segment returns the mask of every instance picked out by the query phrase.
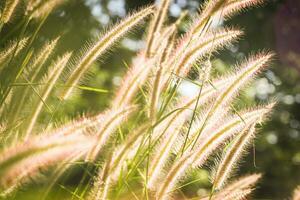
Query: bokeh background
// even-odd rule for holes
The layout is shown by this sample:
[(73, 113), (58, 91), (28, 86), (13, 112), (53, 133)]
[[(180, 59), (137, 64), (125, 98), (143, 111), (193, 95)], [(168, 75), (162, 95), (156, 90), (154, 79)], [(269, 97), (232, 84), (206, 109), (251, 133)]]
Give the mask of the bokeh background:
[[(265, 125), (246, 159), (241, 165), (237, 175), (255, 172), (260, 172), (264, 174), (264, 178), (259, 184), (254, 197), (256, 199), (287, 199), (296, 185), (300, 184), (300, 0), (270, 0), (263, 6), (250, 10), (235, 17), (225, 23), (243, 28), (245, 35), (240, 41), (222, 51), (214, 58), (213, 63), (217, 71), (224, 71), (253, 52), (257, 52), (263, 49), (275, 52), (276, 56), (271, 66), (264, 75), (256, 80), (253, 87), (247, 89), (240, 97), (243, 101), (236, 107), (242, 107), (253, 102), (265, 102), (273, 98), (277, 99), (278, 103), (268, 123)], [(153, 0), (71, 0), (51, 14), (42, 28), (39, 41), (34, 45), (39, 46), (45, 41), (60, 35), (59, 52), (75, 49), (79, 50), (87, 42), (94, 39), (112, 23), (123, 17), (130, 11), (154, 2)], [(120, 78), (126, 70), (133, 56), (144, 44), (141, 39), (146, 30), (142, 27), (137, 29), (122, 41), (114, 50), (114, 54), (109, 54), (94, 65), (84, 84), (90, 86), (107, 90), (107, 93), (99, 93), (84, 91), (78, 91), (76, 97), (59, 109), (53, 119), (59, 121), (84, 114), (91, 115), (102, 110), (108, 105), (114, 89), (120, 82)], [(187, 10), (191, 14), (196, 13), (202, 0), (174, 0), (170, 10), (170, 20), (174, 20), (183, 10)], [(200, 183), (189, 186), (185, 190), (197, 190), (201, 193), (200, 187), (209, 186), (206, 174), (198, 173), (204, 178)], [(13, 21), (8, 29), (14, 25)], [(47, 112), (44, 117), (47, 121)]]

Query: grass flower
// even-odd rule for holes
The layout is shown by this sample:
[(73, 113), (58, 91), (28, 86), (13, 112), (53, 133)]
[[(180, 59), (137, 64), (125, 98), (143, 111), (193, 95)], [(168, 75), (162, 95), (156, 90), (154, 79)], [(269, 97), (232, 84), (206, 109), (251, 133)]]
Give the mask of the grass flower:
[(122, 21), (101, 37), (101, 39), (92, 46), (80, 60), (78, 64), (75, 67), (73, 71), (65, 84), (70, 88), (62, 92), (61, 98), (64, 99), (68, 98), (68, 97), (72, 91), (73, 87), (77, 84), (82, 76), (87, 70), (94, 61), (106, 51), (107, 51), (109, 47), (115, 43), (115, 42), (132, 28), (142, 21), (146, 17), (152, 13), (152, 7), (147, 8), (143, 9), (138, 12), (133, 14)]
[(2, 23), (4, 23), (4, 24), (10, 21), (14, 11), (19, 2), (19, 0), (7, 0), (9, 1), (5, 1), (5, 4), (1, 14), (1, 18), (0, 18)]

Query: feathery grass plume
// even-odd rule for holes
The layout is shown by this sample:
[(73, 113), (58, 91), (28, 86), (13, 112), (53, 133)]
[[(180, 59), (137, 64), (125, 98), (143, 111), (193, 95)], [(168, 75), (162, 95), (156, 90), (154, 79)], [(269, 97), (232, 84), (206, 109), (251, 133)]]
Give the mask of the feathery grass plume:
[(41, 50), (40, 51), (34, 59), (32, 63), (30, 64), (30, 68), (28, 71), (28, 76), (30, 81), (33, 82), (37, 81), (38, 75), (40, 73), (43, 66), (53, 52), (56, 46), (59, 39), (59, 37), (47, 43), (41, 48)]
[(1, 70), (5, 63), (8, 62), (8, 61), (15, 50), (15, 56), (18, 55), (21, 50), (26, 46), (28, 39), (29, 38), (22, 38), (19, 42), (15, 41), (11, 42), (5, 49), (0, 52), (0, 70)]
[(110, 156), (107, 161), (104, 165), (103, 168), (99, 174), (94, 184), (93, 189), (90, 194), (88, 199), (93, 200), (103, 200), (108, 199), (107, 196), (108, 198), (109, 187), (111, 180), (109, 176), (110, 176), (110, 172), (111, 168), (110, 167), (112, 158)]
[(0, 175), (1, 173), (0, 183), (1, 189), (6, 193), (13, 190), (20, 185), (25, 183), (37, 176), (42, 169), (46, 169), (64, 160), (72, 157), (76, 157), (79, 159), (78, 154), (82, 158), (87, 152), (90, 148), (92, 144), (93, 140), (90, 136), (79, 134), (71, 134), (67, 135), (45, 135), (41, 137), (31, 138), (32, 140), (30, 142), (26, 142), (14, 145), (3, 151), (8, 154), (0, 158)]
[[(242, 35), (242, 32), (238, 30), (232, 29), (226, 28), (228, 29), (222, 29), (215, 32), (210, 32), (196, 41), (189, 45), (188, 46), (186, 50), (182, 52), (179, 52), (178, 60), (174, 60), (172, 65), (174, 69), (174, 73), (180, 76), (184, 77), (190, 70), (190, 69), (196, 61), (207, 54), (211, 53), (216, 50), (230, 43)], [(186, 47), (186, 44), (182, 45)], [(177, 57), (178, 55), (174, 55)]]
[(30, 0), (27, 5), (28, 5), (27, 8), (26, 12), (31, 15), (30, 16), (30, 17), (37, 18), (42, 18), (50, 13), (57, 7), (67, 1), (61, 0), (52, 0), (42, 1), (38, 0), (34, 1)]
[[(150, 104), (149, 115), (151, 120), (154, 121), (154, 120), (156, 116), (157, 106), (160, 94), (162, 89), (162, 85), (167, 68), (166, 62), (165, 62), (169, 55), (170, 51), (169, 51), (173, 46), (173, 38), (176, 28), (175, 26), (174, 28), (169, 31), (164, 37), (165, 40), (161, 43), (161, 47), (160, 48), (164, 50), (158, 50), (157, 52), (162, 54), (158, 56), (157, 61), (155, 64), (157, 68), (153, 70), (155, 74), (154, 78), (153, 79), (151, 78), (149, 82), (150, 88)], [(153, 83), (153, 88), (152, 86)]]
[(199, 199), (202, 200), (212, 200), (210, 199), (217, 200), (245, 200), (253, 191), (253, 189), (236, 189), (238, 190), (231, 191), (227, 194), (225, 196), (222, 192), (215, 194), (213, 198), (208, 197)]
[[(197, 98), (196, 94), (193, 97), (187, 98), (183, 97), (179, 99), (178, 104), (172, 109), (170, 109), (172, 114), (170, 115), (154, 128), (152, 135), (154, 139), (154, 141), (161, 140), (161, 142), (156, 148), (156, 152), (151, 160), (153, 160), (150, 168), (148, 186), (153, 191), (158, 184), (158, 179), (164, 175), (163, 168), (167, 163), (168, 157), (173, 150), (181, 143), (179, 134), (180, 128), (184, 126), (184, 123), (188, 118), (191, 114), (191, 111), (195, 106)], [(208, 87), (204, 87), (201, 97), (199, 99), (200, 104), (204, 103), (212, 97), (217, 90), (214, 88)], [(222, 84), (218, 84), (217, 88), (222, 85)], [(221, 83), (221, 81), (217, 82)]]
[[(204, 84), (202, 87), (201, 85), (196, 82), (194, 82), (198, 87), (199, 85), (199, 90), (202, 90), (199, 98), (198, 103), (199, 106), (202, 105), (206, 104), (209, 100), (213, 99), (217, 93), (218, 92), (220, 92), (226, 85), (230, 79), (230, 77), (221, 77), (217, 79), (213, 79), (211, 82), (214, 84)], [(186, 101), (186, 104), (180, 108), (176, 108), (179, 109), (185, 108), (190, 110), (194, 109), (198, 96), (198, 92), (191, 97), (190, 96), (189, 101)], [(182, 102), (185, 97), (181, 97), (181, 101), (180, 99), (179, 102)], [(198, 82), (203, 82), (200, 80), (198, 80)]]
[(124, 162), (125, 164), (125, 159), (130, 159), (134, 155), (135, 155), (141, 141), (143, 134), (150, 126), (150, 124), (145, 124), (136, 130), (130, 135), (128, 139), (123, 142), (112, 154), (106, 162), (102, 170), (100, 171), (96, 181), (95, 182), (92, 190), (89, 199), (96, 199), (94, 200), (106, 199), (107, 195), (108, 195), (108, 191), (113, 184), (117, 181), (120, 175), (123, 170)]
[(39, 3), (40, 5), (41, 0), (25, 0), (25, 9), (26, 7), (25, 11), (32, 11)]
[(192, 41), (201, 38), (210, 31), (212, 22), (214, 20), (221, 21), (224, 17), (228, 17), (232, 15), (242, 9), (251, 6), (253, 6), (262, 2), (258, 0), (245, 0), (239, 1), (231, 0), (233, 1), (227, 0), (208, 0), (203, 4), (201, 13), (197, 18), (196, 16), (194, 22), (189, 26), (191, 27), (189, 32), (187, 32), (179, 44), (178, 49), (177, 47), (177, 52), (185, 52), (189, 47)]
[[(105, 112), (92, 117), (81, 117), (78, 119), (67, 123), (51, 131), (51, 133), (60, 134), (60, 135), (72, 133), (82, 133), (80, 134), (86, 133), (93, 134), (95, 135), (96, 133), (100, 134), (99, 132), (100, 128), (102, 130), (104, 126), (112, 125), (111, 126), (111, 127), (107, 127), (107, 129), (113, 127), (116, 124), (109, 124), (112, 122), (119, 120), (120, 116), (123, 120), (125, 120), (129, 111), (130, 107), (128, 107), (123, 109), (112, 111), (114, 110), (109, 110)], [(132, 109), (134, 109), (133, 106)]]
[[(159, 67), (156, 71), (154, 79), (151, 79), (149, 83), (150, 89), (149, 96), (150, 98), (149, 112), (148, 114), (151, 121), (155, 122), (156, 118), (157, 111), (160, 94), (162, 87), (162, 80), (164, 80), (163, 73), (163, 68), (164, 67), (160, 66)], [(153, 85), (153, 86), (151, 85), (152, 83)]]
[(204, 82), (202, 83), (207, 83), (210, 79), (211, 75), (212, 67), (211, 61), (209, 59), (205, 61), (203, 62), (205, 63), (203, 63), (201, 68), (199, 69), (201, 70), (199, 76), (199, 80), (201, 80)]
[[(224, 141), (236, 135), (240, 131), (241, 131), (248, 125), (255, 123), (262, 123), (265, 118), (271, 111), (271, 110), (275, 104), (271, 103), (269, 104), (252, 110), (248, 110), (240, 112), (240, 114), (236, 114), (234, 117), (226, 116), (225, 120), (221, 121), (221, 123), (218, 123), (214, 126), (208, 129), (206, 129), (199, 139), (199, 142), (194, 146), (200, 151), (199, 158), (203, 158), (204, 161), (207, 157), (206, 156), (200, 157), (201, 153), (202, 154), (206, 155), (199, 150), (203, 148), (202, 150), (206, 150), (210, 151), (209, 146), (214, 148), (214, 145), (218, 146)], [(201, 164), (202, 160), (198, 159)]]
[(235, 135), (245, 127), (245, 124), (251, 124), (255, 122), (259, 119), (263, 119), (263, 117), (271, 110), (269, 105), (264, 108), (258, 109), (251, 112), (245, 112), (239, 116), (235, 117), (227, 122), (216, 130), (212, 129), (211, 134), (206, 137), (201, 138), (201, 143), (197, 146), (195, 150), (186, 153), (173, 165), (162, 184), (162, 185), (157, 193), (157, 199), (168, 199), (171, 192), (175, 188), (176, 184), (184, 175), (188, 168), (192, 167), (194, 168), (203, 165), (209, 155), (211, 155), (215, 149), (221, 145), (227, 140)]
[(122, 107), (128, 105), (135, 96), (141, 85), (143, 85), (146, 81), (151, 70), (154, 66), (154, 63), (155, 59), (153, 58), (149, 59), (145, 59), (143, 55), (138, 55), (133, 61), (133, 66), (129, 70), (123, 79), (121, 83), (121, 85), (117, 91), (114, 99), (112, 103), (112, 107)]
[(45, 152), (53, 148), (63, 146), (68, 144), (70, 145), (80, 141), (84, 135), (80, 133), (69, 133), (54, 132), (50, 133), (46, 133), (42, 136), (37, 136), (31, 137), (31, 141), (13, 143), (8, 147), (4, 148), (1, 152), (0, 157), (0, 174), (4, 173), (7, 170), (12, 166), (30, 157), (30, 156)]
[[(153, 44), (153, 49), (156, 49), (156, 56), (157, 56), (155, 65), (157, 66), (152, 70), (153, 75), (150, 76), (150, 80), (148, 81), (148, 85), (150, 89), (150, 97), (151, 95), (149, 108), (150, 106), (149, 112), (149, 116), (152, 121), (154, 121), (158, 102), (160, 94), (162, 94), (163, 90), (166, 88), (166, 84), (169, 77), (169, 72), (170, 72), (168, 63), (171, 58), (175, 45), (178, 26), (184, 17), (186, 15), (182, 15), (178, 20), (171, 25), (163, 29), (160, 37), (156, 39)], [(154, 83), (154, 85), (151, 84)]]
[(41, 95), (42, 101), (38, 101), (40, 102), (33, 108), (29, 118), (30, 120), (26, 129), (25, 134), (25, 139), (27, 140), (31, 134), (37, 119), (43, 107), (44, 103), (48, 97), (55, 85), (63, 70), (67, 64), (71, 55), (71, 53), (66, 53), (65, 55), (60, 58), (54, 63), (52, 68), (50, 68), (48, 73), (45, 78), (47, 84), (46, 85), (42, 87)]
[(97, 138), (94, 142), (94, 146), (91, 149), (87, 157), (87, 160), (94, 160), (97, 158), (98, 154), (102, 148), (107, 142), (113, 133), (129, 116), (131, 114), (136, 110), (136, 106), (134, 106), (130, 105), (130, 106), (123, 107), (118, 109), (111, 109), (102, 114), (97, 120), (99, 125), (97, 128), (96, 133)]
[(294, 190), (292, 200), (300, 200), (300, 186), (299, 186)]
[[(192, 127), (193, 122), (196, 116), (197, 110), (199, 106), (205, 103), (205, 101), (211, 97), (211, 94), (207, 91), (206, 90), (206, 84), (209, 80), (212, 66), (210, 62), (211, 61), (206, 61), (202, 66), (202, 67), (197, 69), (199, 69), (199, 74), (200, 84), (195, 84), (199, 86), (199, 91), (195, 94), (197, 94), (193, 100), (191, 101), (194, 101), (194, 108), (192, 108), (193, 112), (192, 111), (191, 119), (187, 128), (187, 133), (185, 137), (182, 141), (183, 141), (182, 150), (182, 154), (185, 150), (185, 147), (187, 142), (189, 138), (190, 131)], [(216, 86), (212, 86), (214, 87), (213, 89), (217, 90)], [(219, 83), (219, 82), (220, 81), (216, 82)]]
[(184, 18), (187, 16), (188, 12), (186, 11), (187, 12), (182, 12), (179, 18), (173, 23), (165, 27), (163, 27), (159, 36), (160, 37), (157, 37), (153, 44), (153, 49), (158, 49), (161, 45), (172, 32), (173, 34), (172, 41), (169, 45), (167, 53), (168, 51), (166, 58), (169, 58), (169, 56), (172, 52), (175, 45), (175, 41), (177, 38), (175, 37), (178, 29)]
[(206, 113), (202, 121), (202, 125), (199, 126), (200, 128), (195, 140), (194, 145), (198, 140), (201, 133), (206, 126), (208, 127), (212, 125), (225, 114), (224, 109), (229, 108), (228, 106), (233, 99), (241, 88), (252, 80), (254, 76), (262, 70), (267, 64), (270, 60), (273, 54), (267, 53), (262, 53), (251, 57), (240, 66), (242, 66), (235, 75), (232, 76), (232, 79), (220, 93), (216, 99)]
[(25, 0), (25, 15), (29, 15), (28, 14), (33, 12), (33, 10), (39, 6), (41, 4), (42, 0)]
[(181, 129), (186, 121), (191, 112), (190, 111), (191, 106), (194, 101), (182, 101), (177, 107), (181, 109), (177, 112), (175, 112), (162, 122), (162, 128), (158, 127), (158, 130), (154, 129), (154, 133), (153, 133), (155, 140), (159, 134), (161, 138), (159, 139), (160, 143), (156, 147), (155, 152), (152, 154), (154, 155), (151, 159), (150, 167), (149, 168), (150, 170), (148, 175), (149, 177), (147, 184), (147, 187), (151, 190), (156, 190), (159, 185), (160, 180), (163, 174), (165, 166), (168, 162), (168, 159), (174, 147), (177, 140), (180, 139), (180, 133)]
[(53, 130), (50, 131), (53, 133), (59, 134), (76, 133), (82, 133), (87, 132), (87, 129), (95, 125), (96, 124), (95, 120), (96, 121), (97, 116), (89, 118), (87, 117), (80, 117), (79, 119), (73, 120), (70, 122), (68, 122)]
[(196, 18), (194, 22), (192, 23), (190, 32), (188, 33), (189, 37), (188, 35), (189, 40), (192, 39), (199, 37), (207, 32), (210, 28), (212, 19), (216, 18), (216, 13), (217, 13), (224, 8), (226, 4), (229, 0), (207, 0), (203, 5), (201, 10), (201, 14), (197, 17)]
[(6, 129), (5, 125), (0, 123), (0, 135), (3, 131), (4, 133), (5, 128)]
[[(58, 38), (54, 40), (45, 44), (37, 55), (34, 59), (30, 64), (29, 69), (25, 69), (26, 76), (28, 80), (29, 84), (34, 83), (35, 83), (39, 80), (40, 76), (39, 75), (44, 64), (52, 53), (56, 45), (59, 38)], [(11, 112), (9, 120), (13, 125), (17, 119), (18, 118), (21, 111), (24, 106), (25, 100), (30, 96), (29, 92), (31, 91), (32, 87), (26, 87), (24, 90), (22, 87), (22, 92), (15, 91), (15, 97), (13, 98), (17, 98), (20, 100), (15, 104), (11, 105)]]
[[(12, 97), (11, 92), (12, 86), (23, 70), (30, 59), (32, 55), (32, 51), (28, 52), (25, 57), (21, 56), (23, 57), (22, 63), (21, 61), (20, 67), (16, 67), (17, 65), (17, 61), (21, 58), (17, 56), (24, 47), (27, 46), (27, 42), (29, 38), (23, 38), (23, 36), (19, 36), (20, 38), (14, 42), (13, 42), (11, 47), (9, 47), (7, 51), (4, 51), (4, 52), (1, 56), (3, 60), (1, 61), (0, 66), (1, 76), (2, 74), (1, 80), (0, 78), (1, 84), (0, 91), (1, 95), (0, 96), (1, 100), (0, 107), (4, 106), (6, 104), (3, 102), (9, 102), (6, 100), (8, 96)], [(14, 65), (9, 65), (9, 64), (13, 64)]]
[[(82, 152), (78, 148), (74, 143), (70, 148), (70, 146), (61, 148), (57, 148), (50, 151), (37, 156), (34, 156), (21, 162), (16, 166), (11, 167), (11, 169), (5, 172), (5, 176), (2, 177), (1, 184), (4, 189), (5, 187), (5, 193), (11, 192), (21, 186), (30, 181), (34, 180), (35, 178), (41, 181), (41, 177), (38, 177), (40, 171), (47, 169), (72, 157), (78, 156), (76, 155)], [(79, 145), (82, 146), (82, 144)]]
[[(122, 145), (118, 148), (117, 149), (112, 156), (112, 159), (110, 169), (110, 173), (107, 179), (112, 179), (108, 181), (111, 185), (112, 184), (117, 181), (119, 175), (120, 175), (121, 171), (125, 171), (122, 167), (124, 164), (125, 159), (129, 159), (134, 155), (135, 155), (138, 148), (142, 141), (143, 133), (145, 133), (150, 126), (150, 124), (144, 124), (146, 125), (142, 126), (135, 131), (132, 135), (130, 135), (128, 139), (124, 141), (123, 145)], [(170, 125), (174, 120), (178, 122), (178, 115), (173, 116), (172, 114), (172, 117), (168, 117), (170, 118), (169, 122), (169, 126), (164, 125), (163, 127), (159, 128), (159, 131), (155, 130), (153, 134), (153, 138), (157, 139), (162, 129), (166, 129), (163, 132), (172, 131)], [(166, 124), (165, 122), (162, 123)]]
[[(153, 44), (156, 46), (152, 47), (157, 50), (161, 49), (162, 48), (162, 44), (166, 43), (168, 40), (166, 48), (163, 52), (164, 52), (159, 58), (160, 61), (161, 59), (161, 62), (167, 62), (171, 55), (174, 49), (176, 37), (177, 31), (178, 33), (178, 28), (175, 23), (170, 26), (165, 28), (161, 34), (161, 38), (157, 40), (157, 43)], [(158, 52), (157, 53), (158, 55)]]
[(223, 193), (229, 193), (231, 191), (238, 189), (242, 189), (253, 188), (258, 181), (262, 177), (261, 174), (250, 174), (252, 175), (247, 175), (243, 177), (242, 177), (226, 186), (223, 191), (225, 192)]
[(222, 11), (222, 16), (223, 14), (224, 19), (230, 18), (237, 13), (241, 12), (243, 10), (247, 9), (247, 8), (256, 6), (261, 4), (265, 1), (263, 0), (229, 0), (224, 7)]
[(63, 91), (61, 95), (61, 99), (67, 99), (71, 93), (74, 87), (79, 81), (83, 75), (88, 69), (93, 62), (100, 56), (107, 51), (108, 48), (110, 47), (126, 33), (152, 13), (152, 7), (148, 7), (143, 9), (138, 12), (131, 15), (125, 19), (121, 21), (118, 25), (115, 26), (108, 32), (93, 46), (87, 52), (81, 59), (77, 65), (76, 65), (74, 70), (71, 74), (66, 82), (66, 84), (69, 88)]
[(133, 132), (118, 148), (113, 152), (112, 159), (110, 166), (110, 175), (109, 175), (112, 180), (112, 182), (115, 182), (120, 174), (122, 166), (124, 165), (125, 159), (128, 159), (131, 155), (135, 154), (137, 149), (138, 149), (139, 145), (142, 141), (142, 138), (144, 134), (150, 126), (150, 124), (146, 123), (146, 124), (140, 127), (133, 131)]
[(234, 191), (227, 195), (223, 197), (217, 198), (220, 200), (243, 200), (247, 198), (253, 191), (252, 189), (246, 189), (242, 190)]
[(77, 155), (73, 156), (69, 156), (69, 158), (67, 158), (58, 163), (54, 166), (53, 167), (53, 171), (51, 167), (51, 176), (45, 180), (46, 185), (47, 183), (47, 187), (46, 189), (43, 193), (42, 199), (46, 198), (49, 194), (53, 188), (58, 182), (59, 178), (71, 167), (74, 165), (79, 164), (79, 163), (82, 159), (84, 156), (85, 152), (82, 152)]
[[(215, 98), (216, 94), (221, 91), (226, 87), (226, 83), (228, 83), (229, 79), (229, 77), (220, 77), (222, 78), (214, 79), (211, 82), (214, 84), (204, 84), (202, 87), (202, 89), (200, 97), (198, 101), (198, 104), (199, 106), (207, 104), (211, 99)], [(185, 108), (189, 103), (189, 109), (194, 109), (194, 107), (196, 102), (198, 97), (198, 93), (196, 93), (190, 98), (190, 102), (185, 105)], [(202, 81), (200, 78), (198, 82), (200, 82)], [(197, 86), (201, 87), (201, 83)], [(200, 90), (201, 90), (201, 88), (197, 89)]]
[(212, 28), (211, 25), (214, 19), (215, 20), (220, 21), (228, 19), (237, 13), (249, 7), (252, 7), (260, 4), (264, 1), (262, 0), (208, 0), (204, 5), (202, 10), (201, 13), (191, 25), (190, 37), (195, 38), (199, 37), (205, 33), (210, 29)]
[(247, 147), (247, 146), (255, 136), (255, 125), (251, 125), (251, 127), (246, 127), (242, 132), (229, 147), (219, 163), (216, 171), (213, 176), (213, 189), (219, 190), (223, 187), (230, 176), (232, 172), (236, 167), (237, 164), (243, 153)]
[(167, 13), (171, 0), (161, 0), (160, 3), (158, 10), (156, 11), (153, 19), (151, 22), (148, 35), (147, 44), (145, 52), (145, 56), (149, 58), (150, 57), (153, 55), (153, 44), (158, 37), (159, 39), (159, 35), (166, 17)]
[[(235, 195), (236, 197), (240, 197), (239, 193), (240, 194), (243, 194), (243, 191), (253, 191), (255, 185), (261, 177), (261, 174), (250, 174), (252, 175), (247, 175), (238, 179), (231, 183), (223, 189), (214, 194), (212, 199), (219, 200), (221, 200), (225, 198), (229, 200), (230, 198), (228, 197), (235, 197), (231, 195)], [(211, 197), (207, 197), (205, 198), (201, 198), (201, 200), (209, 200), (210, 198)]]
[(195, 108), (196, 102), (198, 99), (198, 105), (201, 105), (206, 103), (212, 98), (216, 95), (217, 92), (223, 88), (228, 80), (227, 78), (222, 78), (224, 79), (219, 79), (215, 81), (214, 82), (214, 86), (210, 85), (205, 85), (202, 89), (201, 95), (199, 99), (198, 98), (198, 94), (196, 94), (189, 98), (182, 97), (178, 100), (179, 104), (172, 109), (170, 109), (170, 111), (171, 115), (170, 115), (154, 128), (153, 134), (153, 138), (158, 138), (165, 134), (166, 131), (170, 129), (172, 130), (171, 126), (176, 126), (176, 117), (180, 118), (184, 116), (185, 116), (186, 119), (189, 115), (186, 113), (191, 113), (191, 110)]
[(0, 19), (2, 23), (6, 24), (6, 23), (10, 21), (13, 13), (16, 7), (19, 2), (19, 0), (6, 0), (5, 3), (4, 7), (2, 11)]
[[(157, 138), (168, 129), (172, 124), (176, 118), (177, 117), (182, 115), (186, 115), (185, 111), (189, 110), (189, 112), (194, 108), (198, 97), (197, 94), (194, 95), (188, 98), (184, 97), (180, 97), (178, 101), (179, 102), (181, 102), (173, 108), (172, 107), (167, 111), (165, 112), (169, 113), (164, 120), (155, 127), (153, 133), (153, 138)], [(218, 90), (222, 89), (224, 87), (224, 83), (228, 81), (225, 77), (224, 79), (216, 80), (216, 81), (213, 87), (211, 86), (213, 85), (207, 85), (202, 88), (202, 91), (201, 96), (198, 101), (199, 105), (204, 104), (209, 100), (214, 97), (214, 96)]]
[[(0, 142), (5, 143), (5, 136), (7, 135), (4, 134), (7, 129), (7, 122), (2, 121), (0, 124)], [(4, 113), (3, 112), (0, 108), (0, 113)]]

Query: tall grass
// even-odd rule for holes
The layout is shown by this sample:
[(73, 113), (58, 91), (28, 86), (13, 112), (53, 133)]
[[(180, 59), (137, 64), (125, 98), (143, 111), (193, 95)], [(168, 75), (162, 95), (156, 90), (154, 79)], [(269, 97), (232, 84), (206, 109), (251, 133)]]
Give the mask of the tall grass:
[[(172, 23), (168, 22), (167, 13), (171, 0), (161, 0), (157, 7), (150, 6), (133, 13), (99, 36), (99, 40), (77, 55), (66, 52), (63, 56), (51, 58), (59, 38), (45, 44), (41, 50), (33, 49), (32, 43), (39, 38), (39, 31), (50, 12), (64, 1), (59, 0), (37, 1), (28, 0), (18, 15), (24, 14), (19, 36), (11, 41), (5, 41), (5, 47), (0, 51), (1, 102), (0, 108), (1, 116), (0, 129), (1, 133), (0, 168), (0, 191), (3, 198), (11, 196), (35, 180), (41, 181), (41, 176), (46, 170), (50, 175), (43, 180), (50, 183), (43, 193), (45, 198), (57, 183), (62, 176), (68, 176), (74, 163), (84, 168), (84, 172), (75, 189), (70, 192), (70, 198), (91, 199), (161, 199), (181, 198), (184, 193), (182, 182), (189, 173), (202, 167), (222, 152), (221, 157), (211, 173), (211, 192), (199, 198), (196, 193), (190, 198), (211, 199), (245, 199), (249, 197), (261, 175), (255, 174), (245, 176), (236, 180), (230, 180), (239, 160), (255, 137), (257, 127), (264, 122), (274, 106), (274, 102), (237, 111), (233, 106), (239, 94), (269, 63), (272, 58), (272, 53), (264, 51), (251, 56), (226, 74), (218, 77), (213, 76), (215, 68), (211, 61), (216, 52), (240, 38), (243, 32), (238, 28), (214, 26), (217, 22), (227, 20), (240, 11), (263, 2), (259, 0), (207, 0), (184, 34), (179, 34), (177, 30), (185, 16)], [(128, 32), (147, 18), (151, 19), (149, 28), (147, 32), (145, 48), (138, 52), (115, 94), (108, 108), (95, 116), (81, 117), (60, 125), (41, 123), (40, 116), (52, 107), (48, 99), (52, 97), (63, 103), (71, 99), (75, 88), (80, 88), (80, 80), (88, 71), (90, 66)], [(1, 28), (11, 21), (20, 1), (6, 0), (1, 13), (0, 22)], [(198, 88), (198, 92), (190, 96), (184, 96), (177, 90), (183, 80), (193, 82)], [(26, 36), (28, 23), (33, 20), (38, 24), (34, 34)], [(65, 76), (64, 84), (60, 84), (63, 72)], [(189, 79), (192, 72), (197, 79)], [(299, 194), (296, 190), (294, 199), (298, 199)]]

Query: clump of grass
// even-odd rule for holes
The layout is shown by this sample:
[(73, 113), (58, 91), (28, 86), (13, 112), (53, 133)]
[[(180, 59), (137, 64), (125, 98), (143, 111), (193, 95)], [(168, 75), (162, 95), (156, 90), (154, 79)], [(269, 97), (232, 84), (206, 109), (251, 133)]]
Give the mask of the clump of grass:
[[(273, 53), (262, 52), (250, 57), (232, 71), (220, 77), (213, 77), (214, 66), (211, 62), (215, 52), (237, 40), (243, 33), (237, 28), (213, 26), (218, 20), (227, 20), (243, 9), (263, 3), (258, 0), (216, 0), (206, 1), (197, 16), (192, 20), (186, 33), (180, 35), (177, 30), (185, 15), (172, 24), (168, 23), (167, 13), (171, 0), (161, 0), (157, 7), (150, 6), (133, 13), (105, 33), (90, 47), (70, 63), (71, 53), (67, 53), (50, 63), (51, 55), (55, 50), (58, 39), (46, 43), (41, 50), (34, 50), (31, 43), (38, 38), (39, 30), (50, 12), (64, 1), (57, 0), (39, 1), (27, 0), (25, 4), (23, 31), (16, 40), (7, 42), (8, 46), (0, 52), (0, 76), (10, 75), (1, 82), (1, 101), (0, 110), (1, 114), (0, 187), (2, 196), (7, 196), (21, 188), (24, 184), (40, 177), (42, 170), (47, 169), (53, 173), (48, 179), (50, 183), (45, 194), (46, 196), (62, 175), (66, 174), (72, 163), (80, 162), (85, 170), (83, 177), (74, 191), (70, 192), (70, 196), (91, 199), (120, 199), (129, 194), (138, 199), (169, 199), (180, 192), (181, 182), (189, 172), (203, 166), (211, 158), (220, 151), (224, 151), (212, 174), (212, 187), (209, 195), (201, 199), (245, 199), (250, 195), (261, 175), (257, 174), (249, 175), (232, 182), (230, 178), (248, 144), (252, 143), (257, 125), (263, 123), (273, 108), (274, 102), (268, 104), (237, 111), (233, 105), (241, 90), (249, 84), (269, 64)], [(80, 88), (80, 81), (87, 72), (90, 66), (128, 32), (152, 15), (145, 48), (138, 52), (115, 94), (108, 108), (94, 116), (82, 117), (60, 125), (39, 123), (41, 113), (47, 114), (46, 109), (51, 110), (49, 96), (63, 103), (72, 97), (73, 88)], [(6, 0), (0, 20), (2, 26), (10, 20), (18, 1)], [(181, 95), (178, 89), (182, 80), (190, 81), (198, 86), (198, 92), (190, 96)], [(32, 36), (24, 37), (28, 22), (34, 19), (41, 22)], [(65, 84), (59, 84), (66, 67), (70, 68)], [(190, 80), (189, 73), (197, 71), (195, 80)], [(7, 73), (12, 65), (17, 67), (13, 68), (13, 73)], [(88, 181), (93, 182), (93, 188), (89, 189)], [(25, 89), (15, 88), (22, 85)], [(295, 192), (295, 199), (300, 195)]]

